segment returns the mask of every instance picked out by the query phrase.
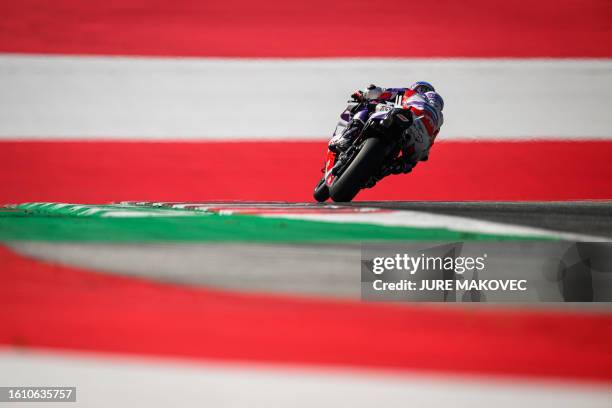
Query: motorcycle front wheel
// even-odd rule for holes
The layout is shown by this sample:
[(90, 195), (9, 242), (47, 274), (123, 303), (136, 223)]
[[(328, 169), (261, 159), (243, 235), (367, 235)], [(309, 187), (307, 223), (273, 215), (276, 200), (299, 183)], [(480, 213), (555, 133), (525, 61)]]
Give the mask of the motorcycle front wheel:
[(377, 138), (369, 138), (364, 143), (357, 155), (347, 168), (334, 182), (329, 189), (329, 193), (333, 201), (338, 202), (349, 202), (355, 197), (371, 176), (375, 175), (383, 164), (387, 153), (387, 147), (385, 142)]
[(329, 189), (326, 183), (325, 182), (325, 178), (323, 177), (316, 186), (314, 190), (313, 196), (316, 201), (320, 202), (324, 202), (328, 199), (330, 198), (330, 194)]

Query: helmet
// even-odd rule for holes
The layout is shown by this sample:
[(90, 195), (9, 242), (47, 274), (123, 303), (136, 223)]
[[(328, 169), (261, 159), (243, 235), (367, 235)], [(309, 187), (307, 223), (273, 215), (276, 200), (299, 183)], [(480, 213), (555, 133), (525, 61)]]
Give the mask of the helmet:
[(425, 81), (417, 81), (410, 86), (410, 89), (419, 93), (424, 93), (432, 91), (435, 91), (435, 88), (429, 83)]
[(444, 103), (443, 98), (436, 92), (434, 91), (424, 92), (424, 96), (430, 104), (440, 111), (442, 111), (444, 107)]

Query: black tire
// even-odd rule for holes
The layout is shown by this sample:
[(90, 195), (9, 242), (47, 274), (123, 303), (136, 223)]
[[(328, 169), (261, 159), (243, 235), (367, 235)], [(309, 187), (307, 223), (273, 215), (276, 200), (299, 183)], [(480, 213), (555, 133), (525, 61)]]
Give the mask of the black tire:
[(356, 196), (367, 180), (379, 170), (383, 163), (387, 152), (387, 148), (384, 142), (377, 138), (370, 138), (365, 141), (361, 149), (355, 158), (344, 172), (335, 181), (329, 189), (331, 197), (335, 202), (349, 202)]
[(330, 198), (330, 194), (329, 189), (326, 183), (324, 178), (322, 178), (317, 185), (314, 190), (313, 196), (316, 201), (320, 202), (324, 202)]

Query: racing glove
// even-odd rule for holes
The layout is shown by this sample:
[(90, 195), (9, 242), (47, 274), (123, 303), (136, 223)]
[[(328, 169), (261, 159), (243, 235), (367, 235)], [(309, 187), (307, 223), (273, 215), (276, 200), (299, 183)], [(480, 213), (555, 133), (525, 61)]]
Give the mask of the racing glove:
[(364, 95), (362, 91), (361, 90), (357, 90), (350, 96), (353, 101), (358, 102), (362, 102), (364, 99)]

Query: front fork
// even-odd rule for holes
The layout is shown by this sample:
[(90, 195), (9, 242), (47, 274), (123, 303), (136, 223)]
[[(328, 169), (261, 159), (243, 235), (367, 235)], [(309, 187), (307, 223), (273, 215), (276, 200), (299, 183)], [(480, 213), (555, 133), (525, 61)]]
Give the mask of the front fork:
[(324, 176), (325, 182), (328, 187), (334, 182), (335, 176), (332, 171), (336, 162), (336, 153), (335, 153), (328, 149), (325, 164), (323, 171), (324, 171)]

